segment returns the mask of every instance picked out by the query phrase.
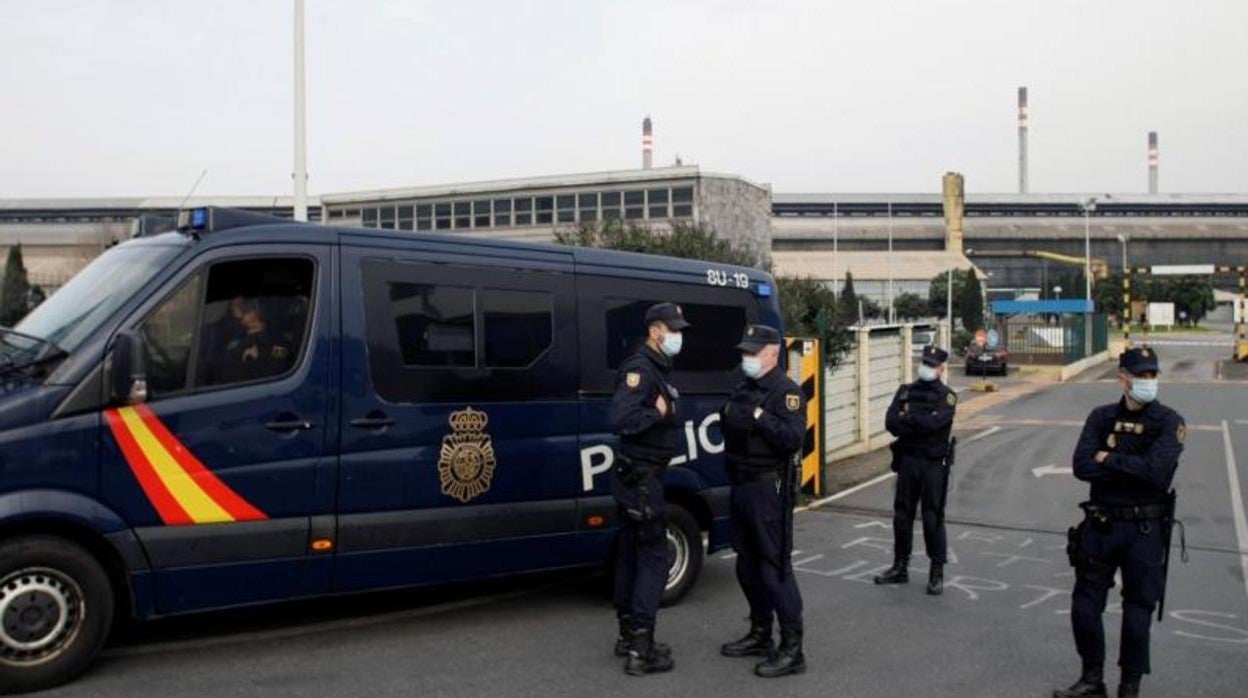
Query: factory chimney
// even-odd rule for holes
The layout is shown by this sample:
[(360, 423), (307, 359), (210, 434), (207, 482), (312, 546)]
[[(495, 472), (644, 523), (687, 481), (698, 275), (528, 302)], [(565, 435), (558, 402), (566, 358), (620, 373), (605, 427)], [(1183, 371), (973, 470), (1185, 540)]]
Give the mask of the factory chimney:
[(1158, 194), (1158, 135), (1156, 131), (1150, 131), (1148, 134), (1148, 168), (1149, 194)]
[(653, 138), (652, 129), (652, 122), (648, 115), (643, 119), (642, 130), (643, 164), (643, 169), (651, 169), (652, 165)]
[(1018, 89), (1018, 137), (1019, 159), (1018, 163), (1019, 193), (1027, 194), (1028, 188), (1027, 138), (1028, 134), (1028, 122), (1027, 87), (1021, 85)]

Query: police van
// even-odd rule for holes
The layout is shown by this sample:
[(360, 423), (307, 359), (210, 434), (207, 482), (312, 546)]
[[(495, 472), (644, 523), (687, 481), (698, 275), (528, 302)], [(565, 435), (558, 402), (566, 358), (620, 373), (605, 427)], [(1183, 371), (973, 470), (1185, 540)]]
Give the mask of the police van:
[(131, 240), (109, 249), (12, 329), (0, 329), (0, 691), (47, 687), (81, 673), (100, 650), (114, 622), (365, 590), (437, 584), (524, 572), (607, 565), (611, 556), (617, 514), (606, 482), (614, 457), (606, 416), (618, 366), (644, 339), (643, 311), (654, 302), (676, 301), (692, 324), (675, 364), (674, 379), (684, 397), (684, 448), (666, 473), (671, 566), (665, 600), (673, 603), (696, 582), (705, 553), (728, 546), (727, 489), (717, 411), (738, 378), (739, 354), (733, 349), (746, 323), (780, 324), (772, 278), (756, 269), (601, 250), (418, 233), (313, 226), (236, 210), (208, 208), (182, 212), (177, 230)]

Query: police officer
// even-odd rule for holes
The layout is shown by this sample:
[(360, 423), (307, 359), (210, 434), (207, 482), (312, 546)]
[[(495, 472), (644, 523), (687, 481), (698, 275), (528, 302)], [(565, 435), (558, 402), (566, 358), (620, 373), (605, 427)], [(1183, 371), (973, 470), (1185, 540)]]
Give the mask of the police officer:
[(895, 563), (885, 573), (874, 578), (874, 583), (882, 585), (908, 583), (914, 519), (917, 505), (921, 502), (924, 539), (930, 566), (927, 594), (936, 595), (943, 593), (943, 568), (946, 561), (946, 536), (944, 522), (944, 493), (948, 483), (947, 458), (958, 396), (941, 380), (946, 371), (947, 351), (929, 345), (924, 348), (917, 381), (900, 387), (886, 413), (886, 429), (898, 439), (892, 444), (893, 457), (892, 468), (897, 474), (894, 504)]
[[(788, 466), (803, 443), (806, 429), (805, 402), (801, 389), (778, 368), (781, 337), (776, 329), (763, 325), (749, 325), (738, 348), (742, 353), (742, 369), (746, 377), (736, 388), (721, 412), (727, 468), (731, 486), (730, 511), (733, 546), (737, 553), (736, 574), (750, 609), (750, 630), (742, 639), (722, 645), (721, 654), (732, 657), (758, 656), (767, 658), (754, 668), (757, 675), (770, 678), (804, 672), (806, 665), (802, 647), (802, 601), (792, 570), (790, 545), (793, 472)], [(777, 652), (772, 638), (773, 616), (779, 619), (781, 643)], [(790, 478), (785, 487), (780, 487), (782, 478)]]
[(231, 301), (231, 312), (241, 332), (227, 344), (216, 380), (210, 379), (210, 383), (230, 383), (251, 381), (282, 374), (291, 366), (294, 358), (291, 351), (291, 338), (273, 330), (268, 326), (257, 299), (240, 296)]
[(1102, 618), (1116, 570), (1122, 573), (1122, 625), (1119, 664), (1122, 672), (1118, 696), (1137, 696), (1142, 675), (1150, 672), (1149, 645), (1151, 615), (1163, 595), (1174, 501), (1171, 486), (1185, 438), (1185, 421), (1175, 410), (1158, 403), (1158, 358), (1153, 348), (1128, 349), (1119, 358), (1120, 385), (1124, 394), (1118, 402), (1098, 407), (1089, 414), (1073, 456), (1073, 475), (1091, 485), (1090, 501), (1080, 504), (1086, 518), (1069, 532), (1068, 552), (1076, 573), (1070, 613), (1077, 649), (1082, 661), (1082, 676), (1071, 688), (1054, 692), (1055, 698), (1107, 695), (1103, 675), (1105, 646)]
[(678, 407), (679, 393), (671, 382), (672, 359), (681, 351), (683, 332), (689, 326), (679, 305), (662, 302), (649, 308), (644, 316), (648, 334), (645, 344), (620, 367), (608, 416), (611, 429), (620, 437), (611, 484), (621, 517), (615, 585), (615, 602), (620, 631), (615, 654), (627, 657), (625, 673), (636, 676), (671, 670), (674, 665), (669, 648), (653, 640), (656, 618), (670, 567), (666, 538), (665, 503), (661, 475), (676, 454), (681, 426)]

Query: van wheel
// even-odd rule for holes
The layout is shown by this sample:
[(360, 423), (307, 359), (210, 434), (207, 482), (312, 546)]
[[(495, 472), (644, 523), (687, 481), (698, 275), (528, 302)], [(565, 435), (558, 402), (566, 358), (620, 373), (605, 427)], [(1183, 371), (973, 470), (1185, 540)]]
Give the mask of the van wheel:
[(45, 689), (69, 681), (84, 671), (96, 657), (108, 636), (114, 616), (115, 600), (107, 574), (94, 557), (81, 547), (61, 538), (50, 536), (23, 536), (0, 543), (0, 693), (25, 692)]
[(673, 605), (686, 595), (696, 582), (702, 568), (705, 552), (700, 528), (695, 518), (685, 509), (669, 502), (666, 507), (667, 530), (666, 534), (668, 554), (672, 562), (662, 600), (664, 606)]

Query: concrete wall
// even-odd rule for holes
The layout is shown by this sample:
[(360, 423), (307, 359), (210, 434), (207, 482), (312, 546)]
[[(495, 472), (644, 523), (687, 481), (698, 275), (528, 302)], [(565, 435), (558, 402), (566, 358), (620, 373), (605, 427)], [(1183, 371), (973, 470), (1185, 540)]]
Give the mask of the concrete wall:
[(763, 255), (770, 254), (771, 236), (771, 193), (769, 189), (739, 179), (710, 176), (702, 176), (695, 190), (698, 223), (715, 231), (717, 235)]
[(879, 448), (892, 440), (885, 430), (885, 414), (895, 392), (903, 383), (912, 381), (912, 325), (862, 328), (857, 331), (854, 348), (839, 366), (825, 374), (825, 449), (828, 463)]

